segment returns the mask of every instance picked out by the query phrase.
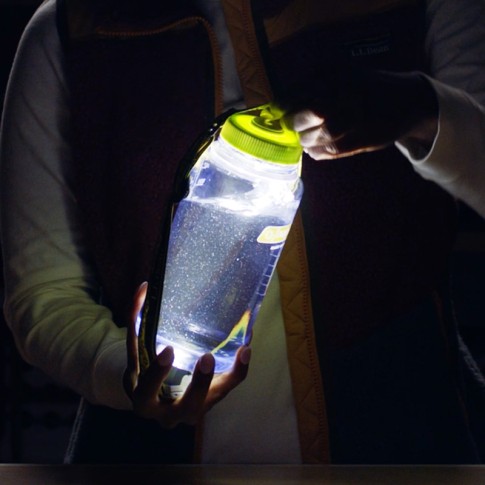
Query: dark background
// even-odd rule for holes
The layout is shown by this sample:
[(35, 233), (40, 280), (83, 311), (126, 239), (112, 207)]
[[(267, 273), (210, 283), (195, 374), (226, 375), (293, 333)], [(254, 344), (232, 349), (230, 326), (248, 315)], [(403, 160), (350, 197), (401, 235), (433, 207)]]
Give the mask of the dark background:
[[(57, 385), (44, 375), (23, 362), (16, 351), (9, 331), (0, 315), (0, 463), (60, 463), (69, 437), (70, 429), (76, 411), (78, 399), (73, 393)], [(462, 206), (459, 232), (452, 263), (453, 285), (457, 317), (465, 339), (481, 366), (485, 369), (485, 223), (469, 209)], [(24, 27), (41, 1), (0, 0), (0, 102), (2, 101), (16, 47)], [(0, 297), (3, 289), (0, 281)]]

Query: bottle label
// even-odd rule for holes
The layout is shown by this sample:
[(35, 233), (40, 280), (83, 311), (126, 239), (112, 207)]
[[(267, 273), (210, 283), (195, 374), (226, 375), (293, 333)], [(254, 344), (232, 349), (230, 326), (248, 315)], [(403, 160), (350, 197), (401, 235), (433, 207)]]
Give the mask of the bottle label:
[(263, 244), (272, 244), (283, 243), (286, 239), (290, 230), (291, 224), (281, 226), (269, 226), (265, 227), (258, 237), (256, 242)]

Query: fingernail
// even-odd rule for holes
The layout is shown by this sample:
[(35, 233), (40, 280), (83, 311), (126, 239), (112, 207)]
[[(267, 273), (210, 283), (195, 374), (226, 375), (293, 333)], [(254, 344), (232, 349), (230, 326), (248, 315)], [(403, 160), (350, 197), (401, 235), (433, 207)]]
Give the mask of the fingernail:
[(208, 353), (209, 354), (205, 354), (200, 358), (199, 363), (199, 368), (202, 373), (207, 375), (213, 372), (215, 364), (214, 358), (212, 354)]
[(158, 361), (161, 366), (171, 366), (173, 362), (174, 356), (174, 352), (172, 347), (171, 346), (167, 346), (159, 355), (158, 357)]
[(251, 355), (251, 349), (250, 347), (246, 347), (241, 351), (240, 356), (240, 362), (245, 365), (248, 365), (250, 361)]

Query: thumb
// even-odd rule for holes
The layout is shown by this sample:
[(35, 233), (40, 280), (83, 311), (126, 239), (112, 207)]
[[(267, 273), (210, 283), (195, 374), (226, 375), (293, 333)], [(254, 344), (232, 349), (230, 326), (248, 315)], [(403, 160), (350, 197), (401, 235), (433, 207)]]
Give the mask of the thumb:
[(127, 362), (128, 372), (135, 381), (139, 371), (138, 348), (138, 327), (140, 315), (144, 304), (147, 292), (147, 282), (143, 282), (137, 290), (134, 297), (133, 304), (127, 331)]

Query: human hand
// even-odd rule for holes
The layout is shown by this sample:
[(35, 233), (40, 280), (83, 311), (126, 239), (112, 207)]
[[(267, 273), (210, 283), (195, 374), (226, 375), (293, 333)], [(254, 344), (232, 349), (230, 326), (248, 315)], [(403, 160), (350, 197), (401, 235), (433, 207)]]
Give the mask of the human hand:
[(435, 94), (428, 80), (419, 73), (395, 73), (380, 71), (337, 67), (324, 75), (317, 73), (301, 87), (294, 87), (291, 92), (276, 101), (287, 114), (286, 119), (289, 125), (300, 134), (300, 141), (304, 149), (309, 155), (318, 160), (340, 158), (383, 148), (399, 140), (419, 143), (426, 148), (430, 147), (437, 130), (438, 107)]
[(135, 326), (135, 322), (142, 308), (146, 296), (147, 284), (142, 284), (136, 294), (127, 337), (128, 367), (125, 376), (125, 389), (132, 400), (135, 413), (142, 417), (156, 420), (165, 428), (172, 428), (181, 423), (194, 424), (209, 410), (245, 379), (248, 371), (251, 349), (247, 347), (241, 347), (238, 351), (234, 365), (231, 371), (214, 375), (214, 369), (215, 363), (213, 355), (209, 353), (204, 355), (198, 360), (193, 373), (192, 380), (184, 394), (179, 398), (172, 400), (160, 398), (160, 389), (170, 370), (174, 359), (174, 353), (172, 347), (166, 347), (154, 360), (146, 371), (141, 376), (138, 358), (138, 343)]

